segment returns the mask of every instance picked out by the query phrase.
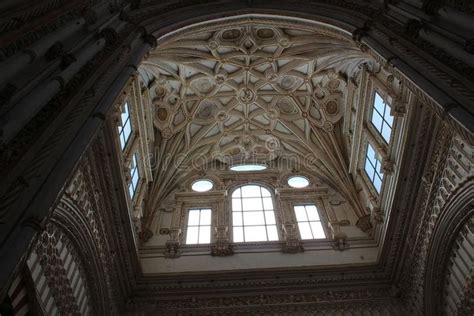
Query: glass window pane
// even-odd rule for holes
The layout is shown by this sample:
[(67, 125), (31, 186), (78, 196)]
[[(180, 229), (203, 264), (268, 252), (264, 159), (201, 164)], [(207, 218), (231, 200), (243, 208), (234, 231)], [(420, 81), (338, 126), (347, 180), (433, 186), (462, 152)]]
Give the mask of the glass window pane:
[(200, 225), (211, 225), (211, 209), (201, 209)]
[(375, 151), (370, 143), (369, 142), (367, 149), (367, 157), (371, 159), (371, 160), (375, 159), (376, 155), (375, 156)]
[(313, 237), (311, 231), (310, 226), (308, 222), (298, 222), (298, 225), (300, 233), (301, 239), (313, 239)]
[(270, 197), (266, 198), (263, 198), (263, 206), (265, 210), (273, 210), (273, 207), (272, 198)]
[(199, 210), (190, 210), (188, 216), (188, 226), (195, 225), (195, 226), (199, 225)]
[(375, 94), (374, 103), (374, 108), (377, 109), (382, 115), (384, 112), (384, 102), (381, 96), (376, 92)]
[(136, 188), (136, 184), (137, 184), (139, 179), (138, 172), (136, 172), (136, 169), (132, 177), (132, 182)]
[(368, 160), (366, 160), (365, 169), (366, 172), (370, 180), (372, 181), (372, 178), (374, 173), (374, 169), (370, 164)]
[(380, 192), (382, 183), (381, 179), (377, 176), (375, 176), (373, 180), (374, 187), (376, 188), (377, 192)]
[(121, 148), (123, 149), (125, 146), (125, 142), (122, 136), (121, 135), (120, 140)]
[(236, 226), (241, 226), (243, 225), (242, 220), (242, 212), (234, 212), (232, 213), (233, 219), (233, 225)]
[(241, 196), (240, 191), (241, 193), (241, 189), (239, 188), (235, 190), (232, 195), (233, 198), (236, 198)]
[(245, 212), (243, 213), (244, 217), (244, 225), (265, 225), (264, 216), (264, 214), (261, 210), (260, 212)]
[(383, 120), (381, 116), (375, 111), (374, 111), (372, 116), (372, 120), (371, 121), (375, 128), (380, 132), (382, 129), (382, 124)]
[(125, 137), (125, 138), (127, 141), (131, 133), (131, 128), (129, 120), (125, 125), (124, 124), (123, 130)]
[(271, 197), (271, 195), (270, 191), (263, 187), (261, 187), (262, 198), (263, 197)]
[(273, 211), (265, 211), (265, 217), (266, 223), (267, 225), (271, 224), (275, 224), (276, 223), (275, 220), (275, 216)]
[(393, 117), (390, 113), (391, 109), (390, 106), (387, 105), (385, 115), (385, 117), (384, 117), (389, 126), (392, 127), (393, 125)]
[(234, 227), (233, 230), (233, 241), (236, 242), (242, 242), (244, 241), (243, 234), (243, 227)]
[(309, 181), (306, 177), (300, 176), (291, 176), (287, 181), (287, 182), (290, 187), (297, 188), (303, 188), (308, 186), (309, 185)]
[(214, 187), (213, 182), (212, 182), (208, 180), (197, 180), (199, 181), (195, 181), (192, 185), (192, 190), (198, 192), (205, 192), (210, 190)]
[(267, 239), (265, 226), (250, 226), (248, 227), (244, 227), (245, 235), (245, 241), (266, 241)]
[(241, 199), (237, 199), (233, 198), (232, 201), (232, 210), (235, 211), (241, 211)]
[(298, 222), (303, 221), (307, 221), (306, 213), (305, 211), (305, 207), (303, 206), (296, 206), (294, 207), (296, 218)]
[(210, 226), (201, 226), (199, 230), (199, 244), (211, 243), (210, 242), (211, 233)]
[(241, 187), (242, 193), (242, 197), (259, 197), (261, 196), (260, 191), (260, 187), (255, 185), (249, 185)]
[(129, 194), (132, 199), (134, 195), (134, 189), (132, 184), (130, 183), (128, 187), (129, 189)]
[(198, 242), (198, 227), (188, 227), (186, 237), (186, 244), (197, 244)]
[(315, 205), (307, 205), (306, 208), (307, 213), (309, 221), (319, 220), (319, 215), (317, 209)]
[(243, 209), (244, 211), (257, 210), (263, 210), (262, 202), (261, 198), (244, 198), (243, 200), (242, 198)]
[(121, 115), (121, 125), (124, 126), (129, 118), (129, 115), (125, 107), (125, 112), (122, 112)]
[(314, 239), (322, 239), (326, 238), (321, 222), (312, 222), (310, 223)]
[(269, 225), (271, 226), (267, 226), (268, 240), (270, 241), (274, 241), (279, 240), (278, 236), (277, 229), (276, 225)]
[(389, 126), (385, 124), (381, 134), (382, 134), (383, 137), (387, 143), (389, 143), (391, 134), (391, 130)]

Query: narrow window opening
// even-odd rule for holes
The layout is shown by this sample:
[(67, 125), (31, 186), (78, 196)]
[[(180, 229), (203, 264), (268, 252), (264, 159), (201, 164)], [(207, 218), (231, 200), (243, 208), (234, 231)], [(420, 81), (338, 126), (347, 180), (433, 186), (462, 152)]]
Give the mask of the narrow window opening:
[(393, 117), (390, 113), (391, 109), (389, 104), (385, 102), (381, 96), (376, 92), (375, 93), (372, 116), (371, 121), (372, 124), (387, 143), (389, 143), (391, 134), (393, 121)]
[(190, 209), (188, 213), (188, 219), (186, 235), (186, 244), (209, 244), (211, 241), (211, 218), (212, 214), (211, 209), (207, 208), (201, 209)]
[(137, 154), (135, 153), (132, 158), (130, 169), (131, 178), (130, 182), (128, 186), (130, 196), (133, 200), (133, 198), (136, 192), (138, 185), (140, 176), (138, 168), (137, 160)]
[(123, 107), (124, 110), (121, 114), (121, 124), (118, 128), (119, 137), (120, 141), (121, 149), (124, 150), (130, 137), (132, 129), (129, 111), (128, 107), (128, 103), (125, 103)]
[(294, 209), (299, 230), (301, 239), (305, 240), (312, 239), (325, 239), (326, 237), (319, 214), (317, 209), (315, 205), (299, 205), (294, 207)]
[(370, 180), (374, 186), (379, 194), (382, 186), (383, 174), (381, 171), (381, 162), (379, 159), (376, 151), (370, 143), (368, 143), (365, 162), (365, 171)]

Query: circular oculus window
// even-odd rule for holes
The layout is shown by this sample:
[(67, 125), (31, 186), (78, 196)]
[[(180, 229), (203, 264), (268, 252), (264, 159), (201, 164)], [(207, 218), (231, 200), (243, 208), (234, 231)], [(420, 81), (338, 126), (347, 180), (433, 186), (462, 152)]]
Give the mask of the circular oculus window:
[(209, 180), (204, 179), (202, 180), (198, 180), (192, 183), (192, 190), (198, 192), (205, 192), (211, 190), (213, 187), (213, 182)]
[(300, 176), (293, 176), (289, 178), (287, 182), (290, 187), (297, 188), (303, 188), (308, 186), (309, 185), (309, 181), (306, 177)]
[(267, 166), (258, 164), (238, 164), (240, 165), (235, 165), (231, 167), (230, 166), (230, 170), (239, 172), (250, 171), (261, 171), (267, 169)]

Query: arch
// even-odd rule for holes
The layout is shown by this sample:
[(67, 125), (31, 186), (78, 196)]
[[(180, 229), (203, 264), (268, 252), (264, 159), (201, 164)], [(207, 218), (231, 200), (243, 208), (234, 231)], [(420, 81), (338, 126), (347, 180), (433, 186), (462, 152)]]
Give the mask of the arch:
[(462, 185), (450, 198), (442, 210), (433, 230), (432, 237), (429, 246), (426, 261), (426, 265), (424, 287), (424, 305), (425, 315), (439, 315), (443, 314), (443, 304), (439, 302), (444, 302), (443, 291), (445, 278), (443, 274), (449, 259), (451, 253), (450, 251), (460, 232), (465, 223), (471, 219), (474, 215), (474, 180), (471, 178)]
[(106, 264), (101, 260), (104, 256), (101, 252), (99, 242), (85, 214), (74, 201), (64, 196), (59, 202), (52, 215), (51, 222), (61, 230), (68, 238), (77, 253), (80, 253), (80, 260), (82, 264), (87, 272), (83, 277), (87, 278), (88, 289), (90, 292), (90, 298), (93, 303), (94, 312), (103, 315), (109, 313), (113, 302), (109, 301), (112, 297), (107, 285), (107, 274), (111, 272), (105, 271)]

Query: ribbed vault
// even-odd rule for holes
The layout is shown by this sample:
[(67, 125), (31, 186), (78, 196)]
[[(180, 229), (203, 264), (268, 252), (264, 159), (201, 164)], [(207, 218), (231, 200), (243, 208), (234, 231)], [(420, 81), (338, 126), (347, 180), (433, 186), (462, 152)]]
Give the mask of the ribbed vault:
[(359, 217), (365, 216), (365, 212), (359, 203), (354, 184), (349, 174), (349, 140), (342, 137), (342, 127), (344, 123), (344, 113), (351, 110), (352, 102), (347, 93), (348, 83), (357, 86), (362, 67), (372, 70), (378, 66), (347, 34), (317, 24), (287, 23), (254, 17), (246, 17), (210, 27), (201, 27), (173, 34), (162, 40), (140, 67), (141, 75), (149, 80), (154, 92), (153, 106), (155, 110), (154, 126), (161, 133), (161, 142), (157, 151), (154, 180), (149, 209), (156, 210), (161, 200), (177, 187), (184, 178), (204, 165), (214, 162), (231, 163), (246, 161), (268, 161), (276, 159), (291, 159), (300, 161), (300, 165), (326, 181), (346, 197)]

